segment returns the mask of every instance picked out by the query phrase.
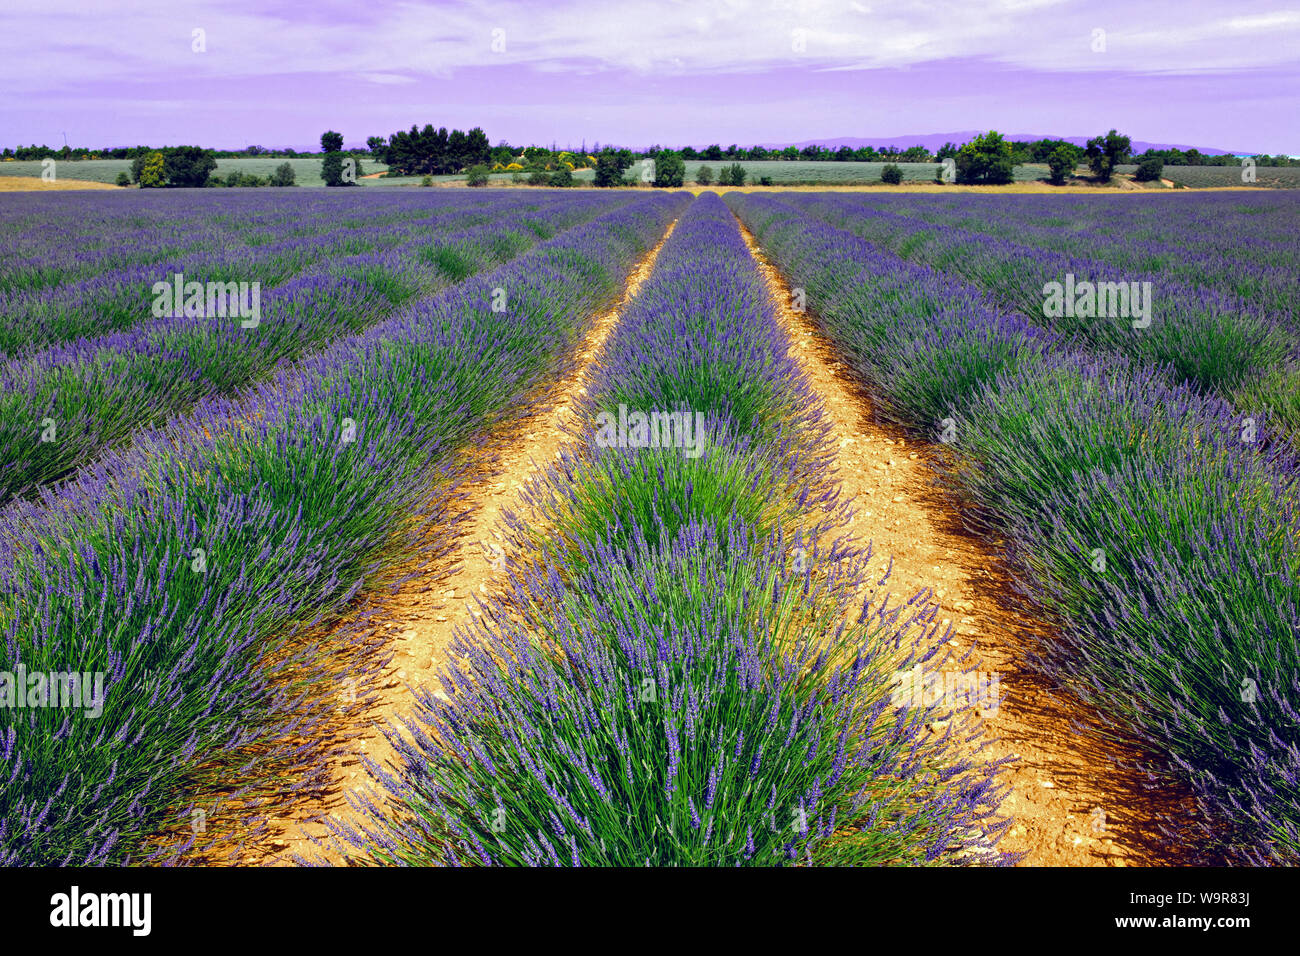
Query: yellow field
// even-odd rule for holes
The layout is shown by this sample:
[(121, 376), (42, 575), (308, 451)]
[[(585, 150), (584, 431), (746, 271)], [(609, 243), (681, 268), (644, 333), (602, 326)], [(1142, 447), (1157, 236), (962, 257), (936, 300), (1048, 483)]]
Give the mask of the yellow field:
[(66, 190), (82, 190), (87, 189), (100, 190), (107, 189), (111, 190), (121, 188), (111, 184), (83, 180), (65, 179), (58, 179), (52, 182), (48, 182), (34, 176), (0, 176), (0, 192), (37, 191)]

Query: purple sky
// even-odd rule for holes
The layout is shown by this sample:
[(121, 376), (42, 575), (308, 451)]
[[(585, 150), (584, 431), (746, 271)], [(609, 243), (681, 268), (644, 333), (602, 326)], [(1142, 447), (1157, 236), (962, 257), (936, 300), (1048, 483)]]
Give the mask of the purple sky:
[[(1137, 139), (1300, 155), (1300, 5), (1270, 0), (1124, 0), (843, 0), (836, 2), (705, 0), (398, 2), (391, 0), (112, 0), (3, 0), (0, 10), (0, 146), (36, 143), (87, 146), (194, 143), (230, 149), (255, 144), (315, 149), (321, 130), (338, 129), (350, 146), (413, 124), (485, 129), (492, 142), (680, 144), (783, 142), (851, 136), (878, 137), (978, 128), (1086, 136), (1115, 127)], [(204, 51), (195, 52), (194, 30), (202, 30)]]

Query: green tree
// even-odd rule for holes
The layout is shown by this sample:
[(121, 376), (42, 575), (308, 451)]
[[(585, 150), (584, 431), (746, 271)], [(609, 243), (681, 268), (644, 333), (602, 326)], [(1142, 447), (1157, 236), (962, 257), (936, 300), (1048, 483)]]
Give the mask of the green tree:
[[(357, 185), (356, 174), (358, 170), (355, 158), (340, 152), (333, 152), (326, 154), (322, 162), (321, 177), (327, 187), (353, 186)], [(348, 166), (349, 161), (352, 165)]]
[(321, 145), (321, 151), (326, 154), (332, 153), (341, 152), (343, 148), (343, 135), (334, 131), (327, 131), (321, 135), (320, 141)]
[(705, 186), (710, 185), (713, 181), (713, 170), (707, 165), (701, 165), (698, 169), (695, 175), (695, 181), (698, 185)]
[(893, 185), (897, 185), (901, 183), (903, 178), (903, 172), (900, 166), (893, 164), (886, 164), (883, 168), (881, 174), (881, 180), (886, 183)]
[(1145, 155), (1140, 158), (1134, 178), (1139, 181), (1152, 181), (1159, 180), (1163, 173), (1163, 160), (1157, 155)]
[(141, 167), (137, 179), (141, 188), (160, 188), (166, 185), (166, 179), (164, 171), (165, 159), (161, 152), (156, 151), (142, 158)]
[(737, 163), (734, 163), (729, 166), (723, 167), (721, 174), (719, 176), (719, 184), (725, 186), (734, 186), (739, 187), (744, 185), (746, 179), (747, 173), (743, 166)]
[(654, 187), (667, 188), (682, 188), (685, 176), (685, 164), (681, 156), (675, 152), (668, 150), (664, 150), (659, 153), (655, 160), (655, 177), (653, 183)]
[(295, 185), (295, 172), (291, 163), (286, 162), (276, 167), (276, 168), (270, 179), (270, 185), (276, 187), (287, 187)]
[(1014, 166), (1012, 147), (997, 131), (989, 131), (961, 147), (955, 159), (958, 182), (977, 184), (1003, 184), (1012, 182)]
[(1086, 154), (1090, 168), (1099, 181), (1107, 182), (1112, 178), (1115, 166), (1123, 162), (1129, 157), (1131, 150), (1131, 141), (1129, 137), (1119, 134), (1113, 128), (1104, 136), (1097, 136), (1087, 141)]
[(575, 185), (574, 178), (570, 169), (566, 166), (561, 166), (551, 174), (548, 181), (548, 185), (554, 187), (566, 188)]
[(599, 187), (611, 187), (623, 185), (623, 171), (631, 165), (632, 159), (630, 151), (626, 150), (615, 151), (607, 146), (598, 156), (595, 172), (595, 185)]
[(129, 175), (125, 170), (118, 173), (116, 180), (116, 185), (120, 187), (127, 187), (131, 185), (131, 179)]
[(216, 161), (211, 151), (197, 146), (177, 146), (164, 151), (164, 178), (169, 186), (177, 187), (198, 188), (205, 186), (209, 176), (216, 168)]
[(468, 187), (483, 187), (487, 186), (490, 178), (490, 167), (483, 165), (474, 165), (467, 171), (466, 181)]
[(1059, 143), (1046, 158), (1050, 173), (1049, 178), (1051, 183), (1059, 185), (1064, 183), (1073, 173), (1081, 157), (1079, 148), (1068, 143)]

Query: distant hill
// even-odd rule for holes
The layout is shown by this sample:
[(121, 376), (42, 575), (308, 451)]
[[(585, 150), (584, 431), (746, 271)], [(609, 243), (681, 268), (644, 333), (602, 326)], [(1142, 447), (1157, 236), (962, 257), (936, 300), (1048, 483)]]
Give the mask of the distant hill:
[[(895, 146), (901, 149), (919, 145), (932, 152), (949, 142), (960, 145), (982, 134), (985, 130), (968, 130), (956, 132), (909, 135), (890, 137), (843, 137), (809, 140), (792, 143), (761, 143), (765, 148), (778, 149), (791, 145), (802, 148), (813, 144), (837, 149), (843, 145), (851, 148)], [(1134, 139), (1131, 147), (1136, 154), (1149, 149), (1177, 149), (1183, 151), (1195, 148), (1205, 155), (1250, 155), (1257, 151), (1226, 150), (1222, 148), (1151, 142)], [(1035, 141), (1043, 139), (1061, 139), (1084, 147), (1090, 136), (1061, 136), (1053, 134), (1003, 133), (1004, 138), (1013, 141)]]

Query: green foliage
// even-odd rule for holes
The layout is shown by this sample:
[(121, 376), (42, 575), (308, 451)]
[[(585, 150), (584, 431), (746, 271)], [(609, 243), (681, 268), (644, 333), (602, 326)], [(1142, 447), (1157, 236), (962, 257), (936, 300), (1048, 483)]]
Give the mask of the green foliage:
[(549, 184), (549, 176), (545, 169), (539, 166), (531, 169), (527, 178), (528, 185), (543, 186)]
[(177, 187), (199, 188), (205, 186), (211, 172), (216, 169), (216, 161), (210, 151), (196, 146), (179, 146), (167, 149), (164, 153), (164, 170), (163, 175), (166, 185)]
[(321, 151), (326, 154), (341, 152), (343, 148), (343, 135), (334, 131), (327, 131), (321, 135), (320, 141), (321, 147)]
[(901, 184), (903, 177), (903, 172), (900, 166), (893, 164), (886, 164), (882, 170), (881, 175), (881, 180), (886, 183), (894, 185)]
[(360, 171), (360, 165), (354, 157), (340, 152), (332, 152), (327, 154), (322, 162), (321, 177), (327, 187), (342, 186), (357, 186), (357, 177)]
[(269, 181), (269, 185), (276, 187), (286, 187), (296, 185), (295, 178), (295, 173), (292, 164), (286, 162), (277, 166)]
[(1164, 162), (1158, 155), (1144, 155), (1139, 161), (1134, 177), (1137, 181), (1155, 181), (1162, 178)]
[(575, 182), (571, 170), (566, 166), (562, 166), (549, 176), (548, 186), (563, 188), (574, 186)]
[(989, 131), (961, 147), (956, 156), (957, 177), (958, 183), (975, 184), (1003, 184), (1013, 182), (1015, 164), (1011, 145), (997, 131)]
[(702, 165), (697, 171), (695, 177), (695, 181), (698, 185), (707, 186), (713, 182), (713, 170), (707, 165)]
[(624, 185), (623, 173), (632, 163), (632, 157), (630, 151), (624, 150), (616, 151), (607, 147), (597, 157), (594, 182), (597, 187), (611, 187)]
[(1051, 182), (1058, 185), (1064, 183), (1073, 173), (1081, 157), (1081, 152), (1078, 147), (1068, 143), (1062, 143), (1054, 148), (1052, 152), (1046, 158), (1050, 173), (1049, 178)]
[(488, 186), (490, 169), (487, 165), (475, 165), (468, 170), (466, 182), (469, 187), (483, 187)]
[(655, 177), (652, 185), (661, 188), (682, 188), (685, 176), (685, 164), (681, 156), (675, 152), (666, 150), (659, 153), (655, 159)]
[(126, 187), (131, 185), (131, 177), (127, 172), (123, 171), (118, 173), (115, 181), (117, 186), (122, 187)]
[(435, 129), (430, 123), (421, 130), (413, 124), (409, 131), (399, 131), (391, 135), (382, 160), (401, 175), (434, 175), (458, 173), (473, 166), (490, 164), (491, 148), (487, 137), (483, 130), (477, 127), (466, 132), (444, 128)]
[(141, 157), (141, 168), (137, 178), (141, 188), (160, 188), (166, 185), (166, 178), (164, 170), (165, 160), (162, 152), (155, 152), (146, 157)]
[(772, 177), (768, 176), (762, 176), (759, 181), (761, 186), (772, 186), (773, 182)]
[(745, 168), (738, 163), (734, 163), (729, 166), (723, 167), (722, 171), (719, 177), (719, 185), (726, 186), (734, 186), (739, 187), (744, 185), (747, 174)]
[(1113, 174), (1115, 166), (1126, 161), (1131, 153), (1131, 139), (1118, 133), (1113, 128), (1104, 136), (1094, 137), (1087, 142), (1086, 154), (1091, 170), (1100, 181), (1109, 181)]

